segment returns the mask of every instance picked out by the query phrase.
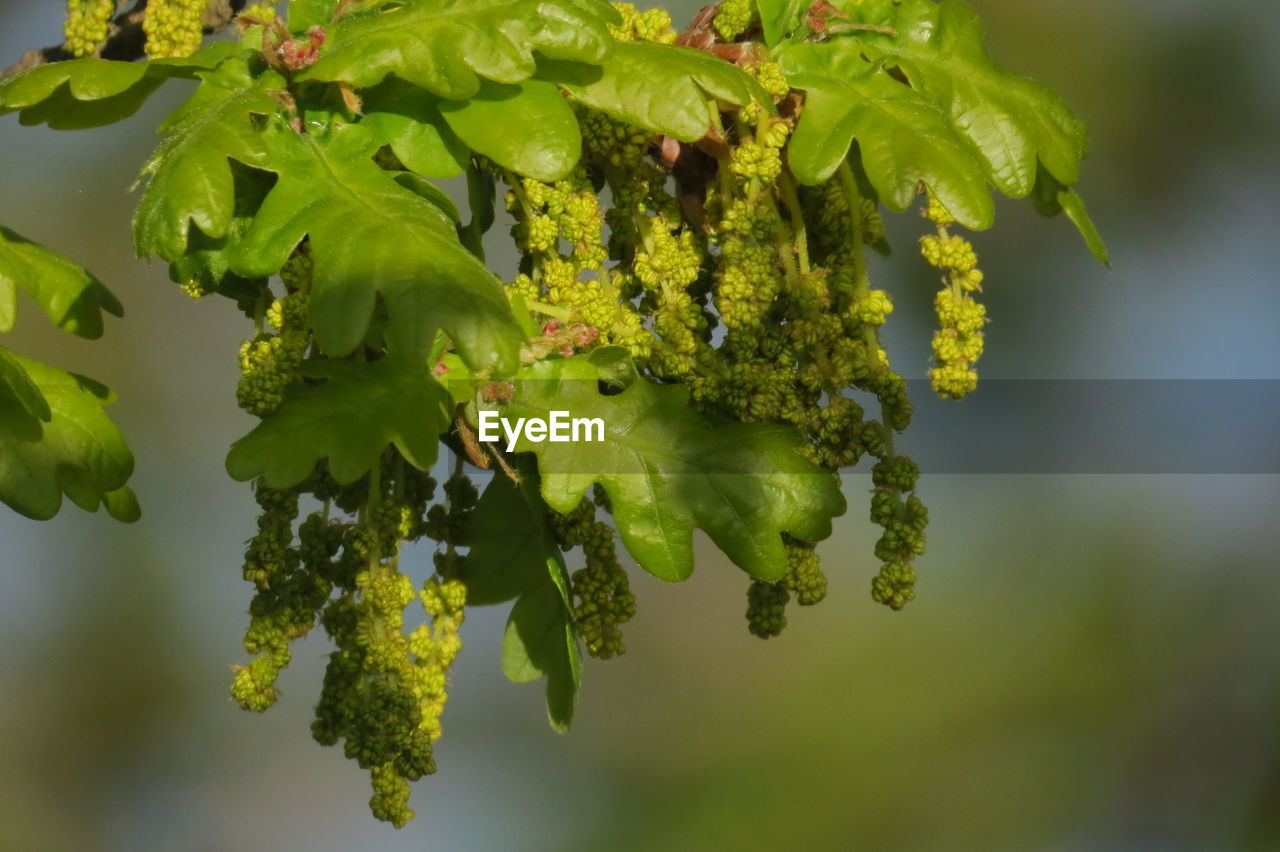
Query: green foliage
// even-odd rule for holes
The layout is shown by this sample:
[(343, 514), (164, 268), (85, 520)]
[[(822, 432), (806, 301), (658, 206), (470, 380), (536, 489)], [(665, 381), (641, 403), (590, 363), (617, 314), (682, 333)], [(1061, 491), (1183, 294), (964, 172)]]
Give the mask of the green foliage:
[(103, 330), (102, 311), (118, 317), (123, 316), (123, 307), (113, 294), (96, 278), (64, 256), (29, 241), (0, 225), (0, 333), (12, 330), (16, 313), (16, 292), (21, 290), (31, 297), (57, 327), (88, 340), (101, 337)]
[[(0, 500), (28, 518), (49, 519), (61, 508), (63, 493), (86, 512), (105, 504), (110, 515), (128, 523), (141, 516), (135, 496), (125, 485), (133, 469), (134, 459), (120, 432), (101, 409), (115, 399), (99, 382), (50, 367), (0, 346)], [(103, 333), (102, 311), (122, 317), (123, 306), (101, 282), (65, 256), (31, 242), (0, 225), (0, 333), (13, 330), (19, 289), (28, 295), (60, 329), (94, 340)]]
[[(870, 32), (855, 37), (872, 58), (894, 64), (921, 94), (937, 103), (950, 117), (956, 130), (966, 137), (986, 167), (989, 179), (998, 189), (1014, 198), (1026, 197), (1034, 187), (1038, 159), (1056, 179), (1069, 186), (1078, 181), (1080, 161), (1088, 149), (1085, 126), (1050, 88), (993, 63), (983, 45), (984, 32), (975, 10), (962, 0), (901, 0), (887, 24), (897, 32), (892, 36)], [(856, 3), (848, 7), (854, 21), (861, 20)]]
[(424, 90), (394, 78), (390, 78), (369, 91), (364, 98), (364, 118), (362, 125), (372, 131), (378, 142), (388, 146), (403, 165), (416, 174), (429, 178), (449, 178), (465, 173), (471, 152), (445, 121), (439, 110), (440, 100)]
[(906, 87), (862, 56), (862, 46), (848, 39), (825, 44), (798, 44), (780, 53), (779, 61), (792, 84), (806, 91), (806, 107), (788, 148), (791, 167), (799, 182), (812, 185), (826, 182), (847, 157), (853, 140), (857, 139), (863, 170), (881, 200), (893, 210), (905, 210), (914, 201), (922, 181), (965, 226), (981, 230), (993, 224), (994, 208), (982, 168), (936, 104), (912, 88)]
[(467, 605), (492, 605), (515, 599), (504, 637), (501, 663), (505, 674), (516, 683), (545, 678), (549, 721), (556, 730), (568, 730), (575, 709), (582, 665), (573, 619), (567, 570), (548, 522), (547, 508), (538, 492), (536, 466), (524, 462), (518, 467), (524, 478), (518, 483), (506, 476), (496, 475), (485, 490), (469, 523), (468, 536), (473, 543), (461, 576), (467, 587)]
[[(475, 95), (464, 101), (445, 101), (438, 104), (444, 120), (459, 139), (475, 153), (488, 158), (501, 166), (539, 180), (553, 181), (565, 177), (578, 162), (582, 143), (577, 119), (559, 90), (549, 83), (531, 79), (512, 84), (484, 81)], [(504, 131), (504, 127), (527, 128), (523, 133), (513, 133)]]
[(394, 445), (404, 459), (420, 469), (428, 471), (436, 459), (439, 435), (448, 425), (446, 392), (425, 371), (399, 359), (389, 358), (366, 364), (325, 360), (308, 364), (307, 377), (326, 380), (320, 384), (299, 385), (286, 399), (282, 406), (231, 447), (226, 469), (233, 478), (244, 482), (257, 478), (273, 489), (293, 488), (309, 476), (320, 460), (328, 460), (327, 469), (339, 485), (352, 483), (374, 468), (387, 445)]
[[(846, 510), (836, 477), (800, 457), (800, 437), (793, 429), (764, 424), (727, 422), (701, 416), (690, 408), (687, 390), (678, 386), (659, 386), (637, 377), (617, 349), (598, 349), (588, 358), (538, 362), (517, 375), (514, 401), (503, 411), (506, 417), (548, 417), (552, 409), (567, 410), (573, 418), (600, 418), (604, 424), (604, 441), (595, 444), (517, 442), (516, 450), (536, 453), (542, 473), (542, 494), (552, 508), (562, 512), (573, 510), (592, 483), (601, 483), (608, 497), (625, 546), (639, 565), (664, 582), (687, 580), (693, 570), (693, 530), (702, 529), (733, 562), (756, 578), (780, 580), (787, 570), (782, 538), (784, 532), (804, 540), (819, 541), (830, 535), (830, 520)], [(619, 392), (603, 395), (598, 387), (602, 378), (625, 385)]]
[(548, 61), (539, 64), (538, 77), (558, 84), (580, 102), (629, 124), (685, 142), (697, 141), (706, 135), (709, 125), (709, 99), (716, 98), (733, 105), (761, 103), (772, 109), (772, 102), (755, 81), (744, 72), (703, 52), (681, 47), (644, 42), (619, 42), (603, 63), (564, 62)]
[[(171, 278), (193, 297), (225, 296), (253, 323), (239, 349), (238, 405), (261, 421), (229, 451), (227, 472), (254, 485), (259, 527), (246, 546), (243, 574), (255, 589), (243, 645), (253, 660), (237, 669), (230, 693), (247, 710), (272, 707), (292, 643), (319, 625), (333, 642), (312, 734), (370, 772), (373, 815), (401, 827), (410, 817), (409, 784), (430, 773), (466, 607), (512, 602), (500, 664), (512, 681), (545, 679), (549, 719), (558, 731), (571, 723), (582, 673), (581, 649), (603, 660), (625, 652), (622, 629), (637, 607), (613, 532), (641, 569), (672, 583), (693, 573), (696, 529), (747, 574), (747, 629), (765, 639), (783, 631), (789, 605), (813, 606), (827, 595), (818, 549), (845, 508), (837, 474), (871, 456), (870, 520), (881, 527), (870, 597), (896, 610), (914, 598), (928, 517), (915, 464), (894, 446), (913, 416), (904, 381), (881, 344), (894, 299), (872, 285), (871, 248), (887, 254), (883, 213), (919, 206), (932, 225), (919, 250), (941, 278), (930, 376), (936, 393), (956, 399), (976, 389), (986, 316), (974, 247), (952, 228), (993, 225), (992, 188), (1073, 220), (1100, 261), (1107, 252), (1074, 187), (1087, 144), (1083, 125), (1050, 89), (996, 65), (986, 54), (976, 13), (960, 0), (847, 0), (836, 5), (779, 0), (724, 0), (678, 37), (666, 12), (582, 0), (291, 0), (287, 21), (257, 6), (236, 24), (240, 38), (197, 49), (200, 2), (155, 0), (142, 23), (147, 62), (82, 59), (39, 66), (0, 85), (0, 112), (59, 129), (91, 127), (128, 117), (168, 78), (197, 80), (196, 92), (159, 128), (165, 139), (147, 163), (132, 235), (138, 255), (166, 260)], [(102, 412), (104, 387), (0, 349), (0, 499), (33, 518), (53, 515), (64, 493), (81, 506), (135, 519), (128, 448)], [(94, 338), (119, 304), (99, 281), (67, 260), (0, 228), (0, 332), (13, 326), (17, 290), (26, 291), (61, 329)], [(514, 420), (565, 416), (599, 424), (600, 439), (561, 444), (524, 432), (507, 443), (479, 439), (482, 414)], [(507, 282), (485, 266), (483, 240), (494, 224), (499, 182), (520, 264)], [(73, 51), (91, 55), (104, 38), (102, 8), (72, 5)], [(418, 589), (399, 568), (403, 546), (431, 539), (433, 575)], [(466, 175), (468, 212), (433, 181)], [(429, 474), (443, 442), (454, 468), (440, 489)], [(471, 475), (480, 468), (493, 475), (481, 496)], [(584, 567), (570, 573), (567, 553), (578, 550)]]
[(0, 496), (0, 500), (23, 515), (41, 520), (53, 517), (60, 510), (63, 494), (85, 511), (94, 511), (105, 502), (109, 512), (120, 521), (137, 520), (137, 504), (127, 492), (126, 483), (133, 469), (133, 457), (118, 430), (101, 409), (115, 398), (101, 385), (85, 377), (59, 370), (4, 349), (0, 354)]
[(189, 78), (202, 70), (212, 70), (229, 57), (244, 56), (247, 52), (241, 44), (234, 42), (213, 43), (189, 57), (158, 60), (145, 63), (137, 63), (86, 58), (39, 66), (0, 85), (0, 116), (18, 110), (23, 125), (48, 124), (52, 129), (67, 130), (89, 128), (112, 123), (131, 116), (166, 79), (181, 77)]
[(531, 77), (536, 67), (534, 51), (546, 58), (598, 62), (607, 56), (613, 44), (606, 27), (618, 17), (606, 4), (595, 0), (460, 0), (442, 3), (402, 3), (377, 0), (356, 5), (356, 11), (332, 26), (329, 43), (318, 61), (299, 76), (301, 80), (341, 81), (362, 88), (375, 85), (391, 74), (446, 99), (467, 99), (479, 93), (481, 78), (503, 83), (516, 83)]
[(316, 269), (309, 319), (321, 349), (331, 355), (347, 355), (363, 340), (374, 317), (376, 298), (381, 293), (389, 315), (389, 339), (403, 352), (417, 352), (430, 345), (435, 329), (444, 328), (469, 363), (511, 369), (520, 335), (494, 275), (459, 243), (454, 225), (436, 206), (402, 187), (372, 161), (379, 144), (362, 126), (337, 126), (327, 133), (299, 134), (278, 123), (260, 136), (268, 152), (264, 167), (279, 174), (279, 181), (267, 196), (248, 231), (232, 253), (231, 269), (248, 277), (266, 276), (280, 270), (304, 237), (308, 237)]
[(270, 94), (285, 83), (273, 70), (254, 77), (247, 62), (236, 60), (201, 75), (201, 84), (190, 100), (170, 116), (159, 128), (166, 138), (142, 169), (150, 178), (135, 213), (133, 231), (135, 248), (140, 257), (152, 254), (176, 262), (187, 250), (189, 225), (194, 223), (205, 236), (216, 238), (226, 236), (232, 224), (235, 201), (234, 183), (230, 159), (252, 166), (263, 166), (268, 156), (265, 140), (254, 126), (253, 116), (271, 115), (280, 107)]

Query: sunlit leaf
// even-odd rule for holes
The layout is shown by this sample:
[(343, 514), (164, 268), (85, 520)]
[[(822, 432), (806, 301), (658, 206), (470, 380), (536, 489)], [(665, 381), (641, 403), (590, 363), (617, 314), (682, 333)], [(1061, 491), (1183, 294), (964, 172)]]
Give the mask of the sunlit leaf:
[(298, 76), (303, 80), (342, 81), (360, 87), (371, 87), (392, 74), (444, 98), (458, 100), (476, 95), (482, 78), (513, 84), (531, 76), (535, 68), (535, 52), (546, 58), (598, 62), (605, 58), (614, 44), (606, 26), (619, 20), (617, 14), (600, 0), (446, 0), (442, 2), (399, 3), (377, 2), (364, 4), (332, 26), (318, 62)]

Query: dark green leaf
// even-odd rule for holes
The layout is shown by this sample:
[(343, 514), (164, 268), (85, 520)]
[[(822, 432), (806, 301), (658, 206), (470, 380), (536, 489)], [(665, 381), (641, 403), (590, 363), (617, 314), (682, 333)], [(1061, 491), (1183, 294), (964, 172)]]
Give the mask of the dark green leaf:
[(463, 566), (461, 578), (467, 586), (467, 604), (471, 606), (493, 605), (514, 599), (547, 577), (546, 560), (551, 553), (545, 533), (546, 518), (535, 517), (521, 487), (500, 472), (494, 475), (469, 519), (466, 539), (472, 544)]
[(470, 520), (468, 535), (472, 545), (463, 567), (469, 605), (482, 605), (518, 598), (508, 622), (503, 651), (503, 669), (512, 680), (522, 682), (545, 676), (548, 713), (553, 728), (564, 732), (571, 722), (581, 675), (581, 658), (573, 623), (570, 583), (562, 555), (548, 524), (548, 508), (540, 495), (536, 465), (526, 456), (515, 462), (522, 481), (518, 484), (502, 474), (495, 474)]
[(14, 326), (14, 289), (20, 289), (29, 295), (59, 328), (88, 339), (97, 339), (103, 332), (102, 311), (118, 317), (123, 316), (123, 308), (114, 295), (92, 275), (63, 255), (29, 241), (9, 229), (0, 226), (0, 331), (8, 331)]
[(51, 416), (45, 424), (29, 413), (30, 400), (21, 401), (8, 384), (0, 384), (0, 500), (27, 517), (42, 520), (53, 517), (61, 507), (63, 493), (91, 512), (104, 500), (120, 509), (119, 497), (111, 494), (123, 488), (133, 469), (133, 457), (118, 430), (101, 409), (114, 400), (105, 387), (84, 377), (68, 373), (9, 352), (6, 356), (20, 366), (46, 402)]
[(444, 119), (461, 140), (474, 151), (519, 174), (539, 180), (550, 182), (562, 179), (575, 167), (581, 154), (582, 142), (577, 117), (557, 87), (541, 80), (528, 80), (515, 84), (505, 84), (483, 81), (476, 95), (464, 101), (443, 101), (438, 105)]
[(527, 682), (544, 676), (548, 679), (547, 692), (548, 715), (554, 729), (561, 732), (567, 730), (572, 720), (581, 674), (581, 662), (571, 622), (566, 617), (563, 596), (555, 584), (545, 583), (522, 595), (515, 603), (508, 621), (503, 643), (503, 671), (514, 682)]
[(645, 42), (621, 42), (603, 63), (549, 61), (539, 62), (538, 78), (558, 84), (580, 101), (625, 122), (687, 142), (696, 141), (706, 135), (710, 125), (710, 99), (714, 98), (742, 106), (755, 101), (773, 109), (773, 101), (750, 76), (735, 66), (705, 52), (689, 48)]
[(603, 442), (532, 442), (522, 436), (514, 449), (538, 454), (544, 499), (561, 513), (573, 510), (592, 483), (600, 483), (608, 493), (619, 532), (629, 552), (642, 567), (665, 581), (685, 580), (693, 571), (693, 531), (702, 528), (736, 565), (759, 579), (779, 580), (786, 572), (782, 532), (813, 543), (830, 535), (831, 519), (846, 510), (837, 478), (800, 456), (802, 437), (790, 426), (712, 420), (692, 410), (687, 386), (659, 385), (635, 376), (622, 391), (607, 396), (599, 392), (600, 380), (615, 381), (620, 372), (633, 370), (622, 349), (606, 348), (584, 357), (538, 362), (519, 372), (514, 400), (503, 409), (504, 418), (549, 417), (552, 410), (566, 411), (571, 418), (598, 418), (604, 421)]
[(359, 345), (371, 323), (378, 293), (384, 297), (389, 318), (391, 342), (403, 355), (424, 354), (434, 341), (436, 329), (443, 329), (469, 364), (514, 369), (521, 335), (497, 278), (460, 243), (453, 223), (437, 206), (398, 185), (390, 174), (372, 162), (379, 142), (361, 125), (342, 126), (324, 134), (297, 134), (281, 123), (267, 134), (271, 154), (265, 167), (279, 174), (279, 180), (256, 215), (251, 228), (233, 254), (232, 270), (251, 279), (279, 271), (301, 240), (309, 234), (314, 266), (309, 319), (323, 352), (342, 357)]
[(476, 95), (482, 78), (508, 83), (520, 82), (533, 74), (535, 67), (534, 51), (548, 58), (600, 62), (614, 44), (606, 25), (620, 20), (609, 6), (598, 0), (445, 0), (441, 2), (367, 4), (329, 28), (329, 38), (317, 62), (298, 77), (304, 80), (343, 81), (362, 88), (372, 87), (391, 74), (447, 99), (460, 100)]
[(496, 185), (494, 175), (489, 171), (481, 168), (473, 161), (468, 167), (466, 174), (468, 194), (468, 203), (471, 213), (471, 219), (467, 226), (460, 231), (460, 238), (473, 255), (483, 262), (485, 258), (483, 243), (483, 236), (492, 226), (495, 220)]
[(801, 184), (818, 184), (829, 178), (847, 155), (856, 138), (864, 171), (880, 199), (893, 210), (904, 211), (915, 199), (919, 182), (923, 181), (961, 223), (976, 230), (991, 226), (995, 210), (982, 168), (963, 139), (954, 132), (945, 114), (930, 100), (862, 58), (859, 44), (848, 39), (828, 43), (793, 45), (778, 56), (792, 86), (806, 91), (805, 107), (788, 149), (789, 166)]
[(343, 484), (353, 482), (369, 471), (389, 444), (395, 446), (406, 460), (420, 469), (428, 470), (437, 458), (439, 435), (449, 427), (448, 395), (424, 367), (397, 359), (389, 358), (369, 363), (323, 360), (306, 363), (308, 376), (327, 378), (323, 384), (299, 386), (291, 391), (280, 408), (233, 445), (225, 463), (229, 474), (240, 482), (259, 477), (271, 488), (291, 488), (307, 478), (321, 459), (328, 459), (328, 469), (336, 481)]

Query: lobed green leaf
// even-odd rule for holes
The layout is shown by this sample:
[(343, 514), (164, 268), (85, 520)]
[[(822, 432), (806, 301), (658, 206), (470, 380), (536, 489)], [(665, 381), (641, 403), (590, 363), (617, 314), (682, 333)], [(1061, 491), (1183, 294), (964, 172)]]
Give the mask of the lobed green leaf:
[(328, 29), (328, 39), (318, 61), (298, 76), (300, 80), (341, 81), (362, 88), (373, 87), (391, 74), (446, 99), (463, 100), (479, 92), (481, 78), (513, 84), (532, 76), (536, 67), (535, 52), (546, 58), (598, 62), (606, 57), (614, 44), (606, 25), (620, 21), (616, 12), (599, 0), (434, 0), (427, 2), (366, 3)]
[[(735, 422), (704, 417), (691, 408), (687, 386), (658, 385), (636, 376), (624, 350), (609, 346), (584, 357), (537, 362), (519, 372), (513, 401), (503, 409), (503, 417), (548, 417), (553, 410), (567, 411), (571, 417), (603, 419), (603, 442), (532, 442), (522, 436), (514, 449), (537, 454), (545, 501), (561, 513), (574, 509), (592, 483), (600, 483), (609, 495), (617, 528), (629, 553), (646, 570), (669, 583), (686, 579), (693, 571), (693, 531), (701, 528), (733, 562), (754, 577), (773, 581), (786, 574), (783, 532), (805, 541), (819, 541), (830, 535), (831, 519), (846, 510), (836, 477), (802, 458), (800, 433), (785, 425)], [(619, 376), (630, 376), (628, 385), (613, 394), (601, 393), (600, 382), (617, 382)]]
[(530, 79), (513, 85), (483, 81), (476, 95), (464, 101), (441, 101), (438, 107), (449, 127), (472, 150), (506, 168), (537, 180), (552, 182), (566, 177), (577, 164), (582, 152), (582, 140), (578, 121), (572, 109), (556, 86), (541, 80)]
[(255, 77), (245, 62), (228, 62), (216, 70), (200, 73), (203, 82), (190, 100), (169, 117), (160, 129), (167, 136), (142, 170), (150, 177), (133, 219), (133, 240), (139, 256), (157, 255), (169, 261), (176, 261), (187, 251), (189, 226), (193, 223), (204, 235), (216, 239), (228, 235), (235, 215), (235, 183), (229, 159), (251, 166), (264, 166), (268, 153), (262, 134), (254, 123), (254, 116), (274, 114), (280, 107), (271, 92), (284, 88), (285, 80), (270, 69)]
[(0, 333), (12, 330), (16, 311), (15, 299), (18, 288), (27, 293), (59, 328), (81, 337), (95, 339), (103, 335), (103, 311), (118, 317), (123, 316), (123, 307), (115, 296), (94, 276), (62, 254), (36, 244), (0, 225)]
[(778, 59), (792, 86), (806, 91), (805, 107), (788, 147), (788, 164), (800, 183), (811, 185), (827, 181), (849, 154), (854, 139), (865, 173), (880, 199), (892, 210), (904, 211), (916, 198), (919, 182), (924, 182), (962, 224), (979, 230), (991, 226), (995, 209), (982, 167), (937, 105), (862, 57), (859, 45), (846, 39), (829, 43), (793, 45), (780, 52)]
[[(114, 399), (103, 385), (76, 374), (66, 372), (2, 349), (0, 373), (5, 378), (0, 383), (0, 500), (21, 514), (42, 521), (58, 513), (64, 494), (86, 511), (94, 511), (105, 501), (112, 516), (125, 521), (137, 519), (136, 501), (125, 485), (133, 469), (134, 459), (118, 430), (102, 409)], [(15, 376), (18, 368), (28, 378), (25, 383)]]
[(392, 357), (369, 363), (323, 360), (306, 362), (307, 376), (326, 379), (322, 384), (304, 384), (293, 389), (279, 408), (231, 447), (225, 466), (233, 479), (245, 481), (260, 477), (269, 488), (293, 488), (312, 474), (318, 462), (327, 458), (329, 473), (342, 485), (355, 481), (373, 468), (388, 445), (395, 446), (408, 462), (427, 471), (437, 458), (439, 435), (449, 427), (448, 395), (422, 365)]
[(363, 124), (381, 144), (389, 145), (396, 156), (408, 169), (424, 177), (444, 179), (460, 175), (466, 170), (470, 152), (445, 121), (439, 110), (440, 99), (421, 88), (391, 77), (365, 94)]
[(539, 63), (538, 78), (558, 85), (585, 104), (630, 124), (686, 142), (697, 141), (706, 135), (710, 126), (711, 100), (715, 99), (739, 106), (757, 102), (773, 111), (773, 99), (747, 74), (735, 66), (705, 52), (684, 47), (643, 42), (619, 42), (609, 57), (598, 63), (544, 61)]
[(517, 484), (503, 474), (494, 475), (469, 521), (468, 538), (473, 543), (462, 567), (468, 605), (486, 605), (516, 599), (505, 632), (502, 657), (504, 674), (517, 683), (545, 677), (548, 713), (553, 729), (566, 731), (572, 719), (580, 683), (582, 662), (573, 623), (570, 583), (563, 557), (548, 524), (548, 508), (539, 493), (537, 467), (527, 458), (515, 462), (522, 481)]
[[(1005, 194), (1017, 198), (1027, 197), (1034, 187), (1039, 159), (1056, 179), (1068, 187), (1078, 181), (1080, 162), (1088, 149), (1087, 130), (1062, 99), (1048, 87), (996, 64), (985, 51), (983, 29), (976, 10), (961, 0), (903, 0), (897, 6), (891, 25), (898, 35), (862, 33), (853, 38), (866, 49), (871, 59), (882, 58), (899, 68), (914, 88), (943, 107), (957, 131), (967, 140), (984, 165), (990, 181)], [(855, 21), (863, 20), (857, 3), (845, 6)]]
[(85, 58), (45, 64), (28, 70), (0, 85), (0, 116), (18, 110), (23, 125), (48, 124), (52, 129), (67, 130), (103, 126), (130, 116), (169, 78), (193, 78), (198, 72), (212, 70), (231, 57), (246, 57), (252, 52), (238, 42), (218, 42), (209, 45), (189, 57), (132, 62)]
[(401, 353), (422, 355), (434, 342), (436, 329), (444, 330), (471, 366), (497, 365), (500, 370), (514, 369), (522, 336), (497, 278), (459, 242), (454, 223), (439, 207), (400, 185), (371, 159), (379, 146), (377, 139), (360, 125), (339, 126), (326, 133), (298, 134), (278, 122), (265, 137), (271, 153), (263, 166), (280, 176), (231, 256), (231, 269), (244, 277), (263, 277), (279, 270), (304, 237), (309, 237), (314, 266), (309, 322), (324, 353), (345, 356), (359, 344), (370, 327), (379, 293), (385, 299), (391, 345)]

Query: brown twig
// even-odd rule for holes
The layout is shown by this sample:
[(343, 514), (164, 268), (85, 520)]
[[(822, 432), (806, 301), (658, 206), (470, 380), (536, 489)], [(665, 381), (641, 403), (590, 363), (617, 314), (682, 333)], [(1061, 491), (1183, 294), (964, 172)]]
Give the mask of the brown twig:
[[(147, 0), (135, 0), (129, 7), (114, 18), (109, 25), (107, 38), (95, 55), (105, 59), (124, 61), (135, 61), (145, 57), (145, 37), (143, 25)], [(74, 58), (63, 44), (55, 46), (33, 49), (26, 52), (19, 61), (0, 72), (0, 82), (37, 66)], [(202, 26), (206, 36), (225, 30), (249, 0), (209, 0), (202, 17)]]

